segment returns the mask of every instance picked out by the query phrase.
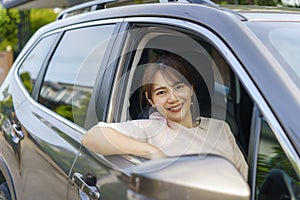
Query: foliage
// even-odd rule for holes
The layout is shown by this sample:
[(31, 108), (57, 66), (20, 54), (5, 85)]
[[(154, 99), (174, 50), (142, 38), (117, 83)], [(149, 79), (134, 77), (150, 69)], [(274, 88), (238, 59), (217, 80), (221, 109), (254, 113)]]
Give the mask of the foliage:
[(11, 46), (14, 49), (18, 48), (17, 47), (17, 40), (18, 42), (17, 36), (18, 32), (17, 30), (17, 26), (20, 20), (19, 19), (19, 12), (15, 9), (9, 9), (11, 10), (3, 9), (0, 5), (0, 50), (2, 50), (6, 49), (7, 46)]
[(282, 147), (276, 146), (272, 146), (273, 153), (268, 155), (263, 154), (259, 154), (258, 157), (257, 171), (256, 184), (256, 188), (260, 191), (262, 186), (266, 180), (268, 176), (270, 171), (273, 169), (277, 169), (281, 170), (289, 177), (289, 181), (292, 186), (293, 186), (293, 190), (292, 192), (298, 197), (300, 193), (300, 184), (299, 179), (296, 173), (292, 167), (290, 162), (281, 148)]
[(277, 3), (273, 0), (257, 0), (256, 3), (257, 5), (262, 6), (275, 6), (276, 4)]
[(36, 32), (39, 28), (43, 26), (56, 20), (57, 15), (58, 14), (54, 12), (53, 9), (31, 9), (30, 14), (31, 27), (32, 33)]
[(216, 0), (212, 0), (215, 2), (219, 4), (226, 5), (226, 4), (230, 4), (247, 5), (251, 5), (268, 6), (276, 6), (278, 2), (279, 3), (282, 1), (278, 0), (220, 0), (222, 1)]
[(25, 72), (25, 73), (20, 74), (21, 79), (24, 85), (28, 92), (29, 90), (30, 94), (32, 91), (33, 85), (32, 87), (31, 77), (29, 72)]
[(55, 112), (70, 120), (70, 121), (74, 121), (73, 116), (72, 109), (72, 105), (70, 105), (62, 104), (58, 106), (55, 110)]
[[(20, 11), (16, 9), (5, 9), (2, 7), (0, 7), (0, 51), (5, 49), (9, 46), (11, 46), (14, 51), (18, 50), (18, 24), (19, 26), (21, 21), (20, 16)], [(53, 11), (53, 9), (31, 9), (30, 12), (30, 17), (31, 33), (29, 37), (41, 27), (51, 22), (56, 20), (57, 15), (58, 14)]]
[[(88, 108), (87, 107), (89, 103), (91, 97), (91, 93), (89, 92), (85, 92), (84, 97), (84, 99), (82, 96), (79, 100), (79, 105), (77, 106), (70, 104), (66, 104), (62, 103), (55, 109), (55, 113), (56, 112), (64, 117), (77, 124), (83, 127), (84, 125), (86, 114)], [(73, 101), (76, 101), (76, 99), (73, 99)]]

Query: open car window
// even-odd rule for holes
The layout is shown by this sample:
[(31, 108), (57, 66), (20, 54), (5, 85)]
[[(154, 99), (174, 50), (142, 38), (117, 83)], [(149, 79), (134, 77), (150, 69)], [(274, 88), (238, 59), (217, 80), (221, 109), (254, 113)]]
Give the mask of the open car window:
[(146, 100), (141, 97), (140, 92), (142, 84), (142, 79), (146, 65), (154, 61), (158, 57), (163, 54), (172, 54), (180, 56), (189, 62), (193, 66), (188, 69), (193, 75), (196, 82), (194, 87), (200, 112), (200, 116), (226, 120), (235, 136), (238, 136), (239, 128), (236, 119), (234, 106), (240, 102), (240, 98), (241, 92), (237, 91), (240, 85), (227, 63), (220, 53), (210, 44), (202, 38), (195, 37), (191, 34), (171, 29), (168, 27), (162, 27), (142, 26), (132, 30), (128, 34), (129, 40), (133, 40), (133, 44), (124, 51), (122, 55), (130, 55), (128, 68), (125, 69), (121, 80), (124, 81), (124, 86), (120, 90), (119, 99), (124, 99), (119, 109), (115, 111), (115, 115), (114, 119), (117, 121), (125, 121), (135, 119), (140, 119), (147, 118), (148, 114), (145, 112)]
[[(200, 104), (201, 116), (225, 119), (226, 109), (226, 95), (230, 94), (228, 85), (230, 84), (226, 73), (226, 71), (223, 78), (222, 76), (215, 62), (210, 54), (211, 48), (204, 41), (198, 40), (190, 35), (166, 28), (160, 28), (149, 27), (145, 28), (140, 28), (134, 31), (136, 34), (138, 31), (140, 37), (135, 49), (130, 49), (134, 54), (130, 68), (124, 75), (128, 78), (126, 84), (127, 84), (124, 95), (124, 99), (129, 99), (122, 108), (121, 121), (143, 118), (140, 113), (143, 109), (143, 99), (139, 99), (139, 90), (143, 83), (141, 83), (144, 71), (146, 65), (156, 60), (161, 54), (170, 54), (177, 55), (188, 61), (191, 65), (188, 70), (193, 74), (193, 78), (197, 81), (194, 88), (196, 92), (198, 101)], [(226, 78), (226, 85), (223, 79)]]
[[(148, 119), (152, 111), (147, 104), (145, 97), (141, 94), (142, 80), (146, 66), (150, 63), (154, 62), (158, 57), (164, 54), (169, 54), (178, 56), (184, 59), (190, 64), (186, 69), (193, 75), (194, 85), (194, 90), (196, 98), (196, 106), (198, 117), (211, 118), (221, 120), (225, 120), (229, 126), (239, 146), (245, 157), (247, 157), (249, 136), (252, 111), (252, 102), (240, 83), (237, 77), (231, 69), (230, 65), (222, 54), (214, 45), (213, 41), (209, 41), (206, 37), (201, 37), (197, 34), (182, 29), (166, 26), (138, 24), (134, 24), (131, 29), (126, 34), (126, 44), (120, 57), (119, 70), (117, 77), (116, 84), (112, 102), (115, 102), (112, 107), (113, 122), (124, 122), (129, 120)], [(132, 160), (134, 164), (140, 163)]]

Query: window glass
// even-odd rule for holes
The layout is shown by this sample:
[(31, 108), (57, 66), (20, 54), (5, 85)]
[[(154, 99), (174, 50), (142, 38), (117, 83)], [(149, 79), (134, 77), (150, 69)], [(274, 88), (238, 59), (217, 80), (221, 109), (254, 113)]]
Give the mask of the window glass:
[(300, 62), (300, 56), (299, 51), (300, 41), (299, 37), (300, 31), (300, 24), (297, 22), (287, 22), (283, 23), (274, 21), (270, 22), (250, 23), (247, 24), (251, 29), (265, 45), (271, 52), (274, 56), (274, 59), (276, 59), (280, 62), (280, 66), (282, 66), (282, 69), (285, 70), (298, 87), (300, 89), (300, 68), (298, 63)]
[(263, 118), (262, 123), (260, 140), (259, 145), (259, 149), (257, 169), (256, 182), (256, 186), (257, 190), (256, 199), (262, 200), (267, 199), (300, 199), (300, 181), (291, 163), (288, 159), (286, 155), (275, 136), (267, 122)]
[(24, 86), (29, 93), (31, 93), (38, 74), (46, 57), (47, 56), (51, 46), (53, 43), (56, 35), (51, 35), (42, 39), (34, 48), (29, 54), (21, 65), (20, 69), (19, 69), (18, 73), (22, 81)]
[(103, 26), (87, 27), (80, 29), (71, 30), (66, 32), (55, 52), (49, 64), (42, 87), (39, 98), (39, 102), (66, 118), (84, 127), (85, 118), (93, 87), (95, 83), (97, 74), (101, 65), (102, 60), (114, 29), (115, 25), (105, 25)]

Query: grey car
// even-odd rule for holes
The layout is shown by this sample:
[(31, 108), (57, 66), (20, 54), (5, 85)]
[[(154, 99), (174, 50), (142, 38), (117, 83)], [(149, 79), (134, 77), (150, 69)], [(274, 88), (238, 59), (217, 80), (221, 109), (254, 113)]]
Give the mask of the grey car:
[[(209, 2), (191, 3), (187, 2), (157, 3), (110, 7), (116, 2), (106, 1), (95, 1), (65, 10), (57, 20), (36, 32), (19, 55), (0, 89), (0, 199), (73, 199), (223, 199), (273, 199), (300, 199), (300, 159), (300, 125), (299, 121), (300, 107), (300, 13), (292, 9), (247, 7), (223, 7)], [(139, 93), (141, 82), (142, 66), (162, 52), (170, 52), (180, 55), (196, 67), (190, 69), (196, 81), (195, 90), (199, 104), (201, 116), (224, 120), (228, 123), (249, 166), (248, 178), (244, 178), (231, 162), (221, 157), (207, 153), (203, 155), (187, 155), (155, 160), (146, 160), (138, 157), (117, 155), (107, 156), (96, 154), (89, 151), (81, 144), (81, 139), (85, 132), (100, 121), (115, 122), (147, 118)]]

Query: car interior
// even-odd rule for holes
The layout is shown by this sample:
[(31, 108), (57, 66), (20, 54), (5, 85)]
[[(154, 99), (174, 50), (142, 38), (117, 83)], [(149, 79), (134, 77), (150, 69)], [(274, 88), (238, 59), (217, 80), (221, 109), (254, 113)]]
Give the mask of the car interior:
[[(160, 54), (175, 54), (187, 60), (191, 65), (189, 68), (195, 82), (194, 88), (199, 106), (201, 117), (209, 117), (224, 120), (229, 124), (239, 146), (246, 157), (247, 157), (252, 108), (252, 102), (235, 75), (230, 69), (226, 62), (218, 51), (203, 40), (178, 31), (159, 27), (144, 27), (132, 34), (135, 39), (133, 45), (123, 54), (127, 56), (129, 66), (123, 75), (126, 79), (125, 88), (119, 89), (121, 94), (121, 99), (127, 99), (120, 107), (121, 111), (116, 111), (120, 121), (140, 119), (147, 119), (151, 113), (151, 109), (147, 105), (147, 101), (141, 93), (142, 79), (146, 64), (154, 61)], [(136, 163), (132, 157), (127, 157), (130, 161)], [(109, 161), (116, 160), (115, 157), (110, 157)]]

